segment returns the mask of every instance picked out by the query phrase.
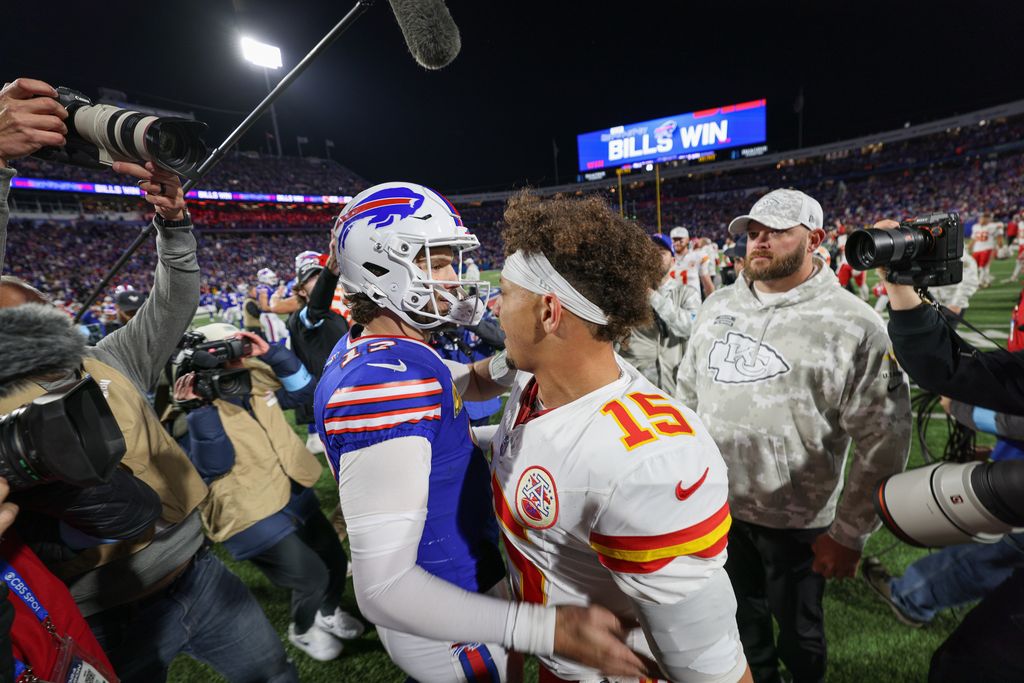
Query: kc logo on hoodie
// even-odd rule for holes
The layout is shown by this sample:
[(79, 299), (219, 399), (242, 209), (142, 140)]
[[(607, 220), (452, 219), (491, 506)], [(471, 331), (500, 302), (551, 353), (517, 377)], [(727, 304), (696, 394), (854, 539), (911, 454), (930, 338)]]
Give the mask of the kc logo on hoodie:
[(724, 340), (716, 340), (711, 348), (708, 358), (708, 368), (714, 371), (713, 382), (726, 384), (752, 383), (766, 380), (789, 372), (791, 367), (776, 349), (765, 343), (758, 344), (757, 340), (739, 332), (729, 331)]

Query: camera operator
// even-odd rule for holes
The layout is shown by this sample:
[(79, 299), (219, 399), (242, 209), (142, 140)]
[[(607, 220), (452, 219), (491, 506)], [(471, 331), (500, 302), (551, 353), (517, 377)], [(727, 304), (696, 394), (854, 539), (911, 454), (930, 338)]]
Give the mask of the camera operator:
[[(1012, 415), (1024, 415), (1024, 352), (999, 352), (979, 353), (952, 331), (934, 307), (926, 305), (913, 287), (889, 282), (887, 286), (890, 298), (890, 318), (888, 327), (896, 356), (908, 373), (922, 388), (975, 406)], [(933, 655), (929, 674), (930, 682), (973, 680), (998, 681), (1024, 681), (1024, 650), (1020, 623), (1024, 623), (1024, 568), (1018, 567), (1009, 578), (992, 591), (967, 616)], [(895, 228), (898, 224), (893, 221), (881, 221), (875, 228)]]
[(223, 545), (237, 561), (251, 560), (274, 585), (292, 590), (289, 641), (311, 657), (324, 662), (336, 658), (344, 648), (339, 640), (357, 638), (365, 630), (360, 622), (340, 609), (340, 599), (345, 589), (347, 562), (340, 541), (320, 508), (313, 488), (323, 469), (315, 457), (305, 448), (286, 420), (283, 409), (309, 402), (317, 383), (290, 350), (224, 323), (213, 323), (195, 330), (209, 342), (236, 339), (250, 342), (248, 354), (225, 362), (228, 371), (248, 370), (248, 384), (234, 374), (233, 391), (208, 391), (199, 381), (198, 363), (184, 361), (186, 350), (179, 354), (173, 394), (178, 406), (188, 410), (188, 453), (199, 472), (210, 485), (210, 498), (202, 513), (209, 538)]
[[(117, 536), (85, 533), (96, 538), (61, 543), (51, 567), (69, 586), (71, 593), (124, 681), (163, 681), (172, 659), (181, 652), (203, 660), (232, 681), (297, 680), (278, 637), (244, 584), (205, 549), (198, 509), (208, 493), (205, 485), (177, 444), (163, 428), (146, 397), (196, 309), (200, 286), (195, 244), (178, 177), (152, 165), (117, 162), (113, 170), (134, 176), (155, 211), (158, 262), (149, 298), (131, 321), (88, 351), (79, 366), (58, 376), (28, 376), (29, 382), (0, 401), (0, 415), (25, 404), (61, 382), (88, 372), (96, 379), (123, 434), (127, 450), (122, 462), (160, 497), (160, 519), (135, 541), (112, 543), (100, 541)], [(53, 98), (57, 92), (43, 81), (19, 79), (0, 90), (0, 246), (5, 244), (8, 213), (6, 199), (14, 172), (7, 163), (44, 147), (64, 145), (66, 111)], [(80, 529), (86, 514), (106, 523), (116, 519), (100, 497), (78, 507), (57, 510), (55, 516), (71, 528)], [(29, 350), (54, 349), (55, 339), (29, 339), (29, 327), (22, 345)], [(44, 485), (31, 498), (43, 495)]]
[[(1024, 352), (1010, 353), (1000, 352), (980, 353), (949, 328), (935, 307), (927, 306), (912, 286), (886, 282), (890, 299), (890, 317), (888, 329), (897, 358), (901, 365), (922, 389), (976, 406), (1014, 415), (1024, 415)], [(876, 224), (876, 228), (891, 228), (899, 225), (894, 221), (883, 221)]]

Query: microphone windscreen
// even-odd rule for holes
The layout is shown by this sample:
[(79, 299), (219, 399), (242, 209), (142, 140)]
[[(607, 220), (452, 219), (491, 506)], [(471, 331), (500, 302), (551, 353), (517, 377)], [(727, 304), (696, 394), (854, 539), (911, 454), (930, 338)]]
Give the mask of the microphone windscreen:
[(13, 391), (26, 380), (47, 375), (65, 375), (81, 366), (86, 340), (66, 314), (52, 306), (40, 304), (26, 304), (0, 310), (0, 397)]
[(459, 31), (443, 0), (389, 0), (391, 6), (409, 49), (417, 63), (426, 69), (435, 70), (445, 67), (455, 59), (461, 48), (461, 41)]

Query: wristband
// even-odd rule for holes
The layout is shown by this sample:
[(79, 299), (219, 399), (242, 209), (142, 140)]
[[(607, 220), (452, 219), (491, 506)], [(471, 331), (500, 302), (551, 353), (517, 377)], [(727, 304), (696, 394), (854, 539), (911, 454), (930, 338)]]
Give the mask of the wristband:
[(488, 368), (491, 380), (497, 384), (506, 387), (511, 387), (514, 383), (517, 372), (515, 368), (510, 367), (507, 362), (507, 352), (503, 350), (491, 357)]

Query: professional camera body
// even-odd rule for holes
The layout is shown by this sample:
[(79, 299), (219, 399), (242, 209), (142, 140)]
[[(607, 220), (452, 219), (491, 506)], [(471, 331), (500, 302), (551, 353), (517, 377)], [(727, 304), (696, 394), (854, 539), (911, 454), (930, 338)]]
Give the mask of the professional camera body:
[(0, 474), (14, 491), (57, 480), (79, 487), (93, 486), (107, 481), (126, 452), (126, 445), (121, 431), (98, 385), (89, 375), (68, 389), (49, 393), (5, 415), (0, 415)]
[(197, 332), (186, 332), (179, 346), (180, 350), (173, 362), (174, 370), (171, 375), (175, 379), (189, 372), (195, 372), (194, 392), (204, 403), (223, 398), (235, 398), (249, 395), (252, 390), (250, 371), (245, 368), (229, 368), (225, 367), (228, 362), (241, 359), (252, 353), (252, 343), (246, 339), (229, 339), (207, 342), (205, 336)]
[(151, 161), (159, 167), (187, 178), (200, 179), (196, 172), (209, 153), (201, 137), (207, 127), (205, 123), (178, 117), (159, 117), (104, 104), (93, 104), (91, 100), (79, 92), (63, 86), (57, 88), (58, 100), (67, 110), (67, 144), (63, 147), (47, 147), (36, 152), (34, 156), (47, 160), (90, 168), (110, 167), (115, 161), (129, 161), (139, 163)]
[(855, 231), (849, 235), (845, 248), (846, 259), (854, 269), (863, 270), (885, 267), (888, 272), (887, 279), (893, 283), (925, 288), (959, 283), (963, 276), (962, 258), (964, 247), (963, 232), (958, 213), (934, 213), (902, 221), (896, 229), (875, 228)]

